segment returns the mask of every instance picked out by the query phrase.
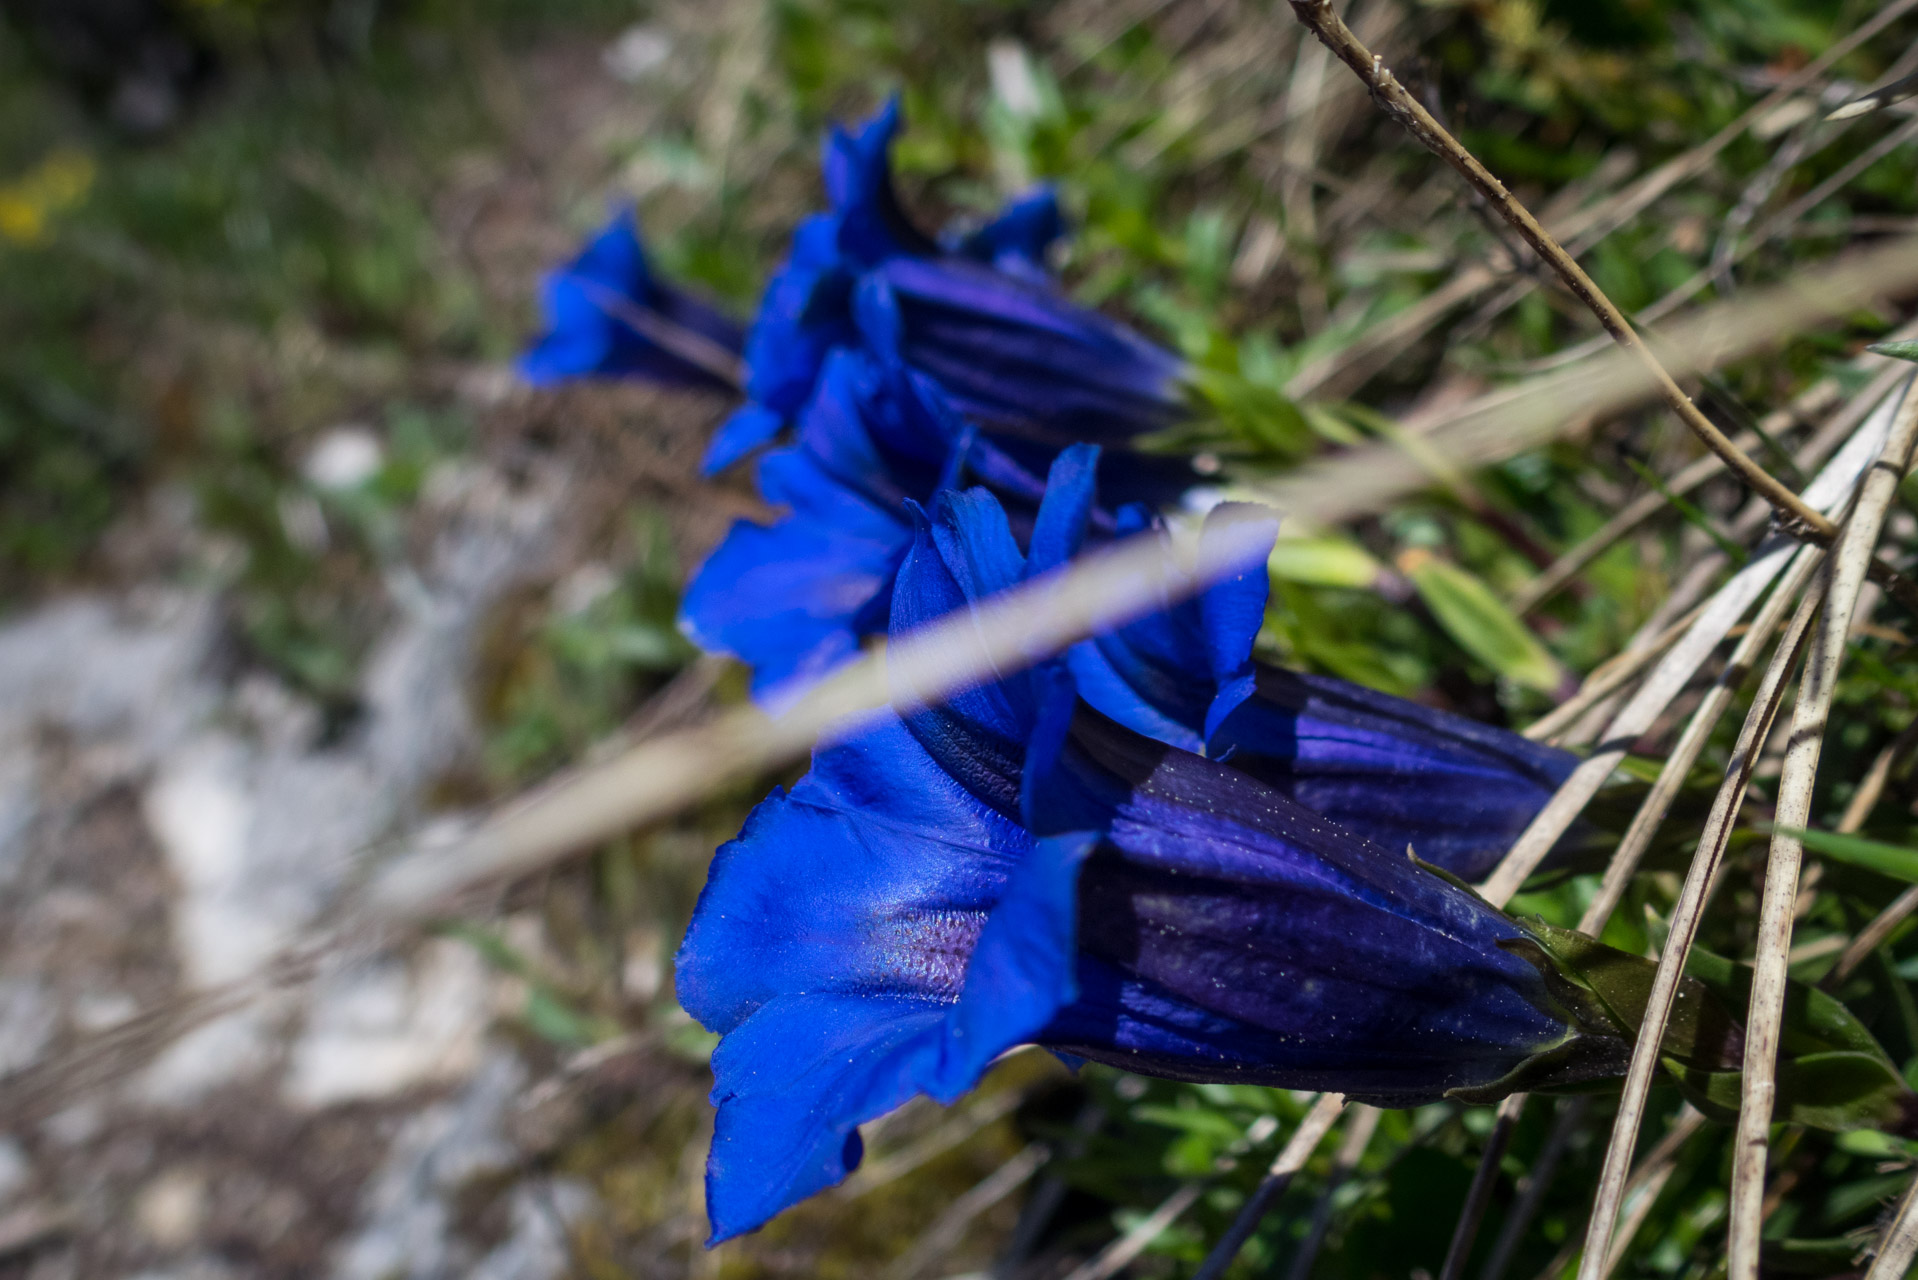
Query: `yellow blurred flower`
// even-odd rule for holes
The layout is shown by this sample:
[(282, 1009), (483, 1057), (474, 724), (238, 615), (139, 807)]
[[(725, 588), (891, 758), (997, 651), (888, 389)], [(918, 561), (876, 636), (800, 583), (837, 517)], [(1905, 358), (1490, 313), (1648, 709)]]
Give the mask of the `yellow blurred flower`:
[(96, 175), (96, 164), (87, 153), (71, 149), (57, 149), (49, 154), (35, 167), (9, 183), (0, 184), (0, 237), (21, 244), (36, 244), (46, 237), (49, 220), (56, 214), (79, 203), (90, 190)]

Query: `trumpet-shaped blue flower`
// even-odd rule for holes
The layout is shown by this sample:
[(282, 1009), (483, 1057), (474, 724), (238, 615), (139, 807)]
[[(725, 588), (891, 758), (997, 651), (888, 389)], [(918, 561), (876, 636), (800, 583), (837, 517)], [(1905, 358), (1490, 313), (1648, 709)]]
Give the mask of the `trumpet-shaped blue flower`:
[(1116, 322), (1071, 302), (1056, 289), (1044, 267), (1045, 250), (1064, 230), (1055, 198), (1045, 189), (1014, 201), (985, 226), (935, 242), (902, 212), (890, 178), (889, 147), (900, 125), (896, 99), (856, 131), (832, 130), (824, 147), (823, 168), (829, 208), (799, 225), (787, 260), (770, 282), (745, 344), (747, 403), (716, 433), (704, 463), (709, 471), (720, 470), (774, 439), (807, 405), (830, 354), (839, 347), (863, 347), (888, 363), (938, 378), (961, 412), (985, 429), (1052, 451), (1079, 439), (1119, 443), (1174, 422), (1183, 410), (1183, 361)]
[[(1522, 936), (1510, 920), (1451, 883), (1330, 823), (1242, 772), (1134, 733), (1080, 704), (1058, 664), (895, 718), (816, 754), (809, 775), (756, 808), (739, 837), (719, 851), (676, 965), (681, 1003), (721, 1039), (713, 1059), (718, 1114), (707, 1182), (714, 1240), (753, 1229), (790, 1204), (842, 1179), (860, 1160), (859, 1125), (922, 1093), (948, 1103), (969, 1088), (999, 1052), (1033, 1040), (1072, 1055), (1175, 1078), (1331, 1089), (1389, 1106), (1423, 1103), (1455, 1089), (1481, 1089), (1581, 1038), (1532, 966), (1501, 946)], [(919, 527), (893, 593), (893, 626), (904, 629), (1014, 583), (1034, 570), (989, 494), (943, 493)], [(1030, 541), (1043, 558), (1069, 539), (1076, 514), (1057, 496), (1040, 512)]]
[(799, 420), (794, 442), (765, 454), (758, 466), (762, 496), (788, 511), (773, 525), (740, 520), (692, 578), (682, 603), (681, 626), (702, 648), (734, 655), (753, 667), (756, 692), (817, 676), (856, 652), (862, 638), (886, 631), (894, 574), (913, 542), (909, 501), (930, 501), (935, 492), (967, 479), (986, 482), (1006, 498), (1023, 527), (1029, 523), (1045, 485), (1022, 461), (970, 427), (931, 378), (883, 365), (858, 349), (840, 348), (831, 355)]
[[(1138, 621), (1073, 647), (1065, 659), (1079, 694), (1095, 709), (1138, 733), (1225, 762), (1376, 844), (1399, 852), (1411, 846), (1419, 857), (1469, 881), (1487, 873), (1576, 765), (1577, 757), (1515, 734), (1327, 676), (1286, 671), (1255, 660), (1252, 650), (1265, 613), (1270, 582), (1260, 566), (1176, 604), (1168, 602)], [(1093, 468), (1082, 461), (1057, 469), (1048, 501), (1060, 512), (1095, 512)], [(1076, 552), (1088, 533), (1085, 514), (1068, 517), (1047, 547), (1034, 547), (1035, 569), (1048, 568)], [(1127, 505), (1115, 517), (1120, 535), (1146, 532), (1155, 524), (1143, 507)]]
[(739, 325), (710, 306), (653, 276), (630, 208), (621, 208), (573, 261), (545, 277), (540, 296), (547, 329), (518, 363), (521, 374), (537, 386), (583, 377), (637, 376), (671, 384), (731, 390), (737, 386), (737, 366), (744, 339)]

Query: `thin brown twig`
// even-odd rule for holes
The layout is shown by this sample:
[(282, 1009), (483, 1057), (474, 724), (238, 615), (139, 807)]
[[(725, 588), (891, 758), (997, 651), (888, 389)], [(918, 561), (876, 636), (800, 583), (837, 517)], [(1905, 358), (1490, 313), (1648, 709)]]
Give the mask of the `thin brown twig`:
[[(1918, 7), (1918, 0), (1895, 0), (1819, 56), (1793, 72), (1711, 138), (1669, 160), (1609, 198), (1547, 222), (1573, 255), (1582, 254), (1678, 185), (1704, 171), (1713, 160), (1759, 122), (1896, 19)], [(1299, 396), (1346, 379), (1349, 366), (1374, 360), (1378, 353), (1403, 350), (1453, 310), (1511, 275), (1510, 287), (1482, 309), (1472, 326), (1484, 325), (1528, 295), (1540, 282), (1536, 274), (1520, 271), (1502, 273), (1485, 264), (1468, 265), (1439, 289), (1359, 336), (1349, 347), (1306, 365), (1295, 377), (1288, 390)]]
[(1345, 1108), (1342, 1095), (1324, 1094), (1318, 1097), (1251, 1195), (1194, 1274), (1192, 1280), (1217, 1280), (1236, 1257), (1267, 1212), (1289, 1186), (1292, 1179), (1304, 1166)]
[(1881, 457), (1862, 483), (1857, 504), (1832, 555), (1831, 584), (1823, 618), (1807, 659), (1779, 784), (1775, 822), (1765, 879), (1746, 1026), (1741, 1101), (1733, 1159), (1728, 1252), (1729, 1280), (1756, 1280), (1764, 1184), (1789, 957), (1803, 852), (1802, 839), (1795, 833), (1809, 827), (1813, 789), (1838, 676), (1848, 645), (1853, 615), (1886, 515), (1918, 442), (1918, 395), (1911, 395), (1901, 407)]
[(1693, 433), (1755, 492), (1764, 496), (1778, 511), (1786, 526), (1800, 529), (1815, 540), (1828, 541), (1836, 532), (1833, 524), (1741, 450), (1702, 413), (1633, 330), (1627, 318), (1520, 201), (1422, 106), (1333, 10), (1331, 0), (1289, 0), (1296, 17), (1365, 83), (1383, 110), (1469, 182), (1595, 316), (1620, 347), (1634, 354), (1654, 381), (1660, 395)]
[(1377, 1108), (1361, 1104), (1352, 1107), (1344, 1138), (1334, 1156), (1332, 1165), (1321, 1186), (1306, 1237), (1300, 1244), (1287, 1273), (1288, 1280), (1309, 1280), (1319, 1251), (1330, 1229), (1336, 1194), (1357, 1166), (1376, 1131), (1382, 1113)]
[[(1758, 123), (1887, 26), (1918, 7), (1918, 0), (1894, 0), (1842, 39), (1784, 79), (1767, 94), (1704, 143), (1679, 154), (1611, 198), (1585, 210), (1568, 221), (1560, 233), (1572, 254), (1583, 254), (1683, 182), (1704, 171), (1713, 160)], [(1482, 309), (1472, 325), (1484, 325), (1525, 297), (1538, 283), (1535, 276), (1521, 275), (1506, 292)]]
[(1582, 1126), (1593, 1100), (1588, 1096), (1577, 1096), (1563, 1101), (1542, 1149), (1518, 1184), (1518, 1199), (1503, 1225), (1484, 1268), (1479, 1273), (1478, 1280), (1502, 1280), (1517, 1248), (1542, 1202), (1573, 1136)]
[(1515, 1093), (1502, 1100), (1495, 1115), (1493, 1128), (1487, 1139), (1439, 1274), (1439, 1280), (1460, 1280), (1497, 1182), (1499, 1169), (1529, 1096), (1524, 1093)]
[[(1666, 495), (1652, 491), (1642, 494), (1511, 596), (1509, 606), (1523, 617), (1561, 589), (1611, 547), (1649, 519), (1670, 507)], [(1850, 363), (1853, 370), (1883, 366), (1866, 388), (1850, 398), (1827, 426), (1836, 428), (1836, 435), (1849, 435), (1874, 405), (1890, 394), (1909, 371), (1903, 363), (1868, 354)], [(1767, 415), (1758, 425), (1774, 437), (1795, 423), (1824, 414), (1833, 408), (1842, 393), (1839, 379), (1830, 377), (1819, 380), (1786, 407)], [(1667, 481), (1666, 488), (1681, 497), (1723, 472), (1723, 461), (1713, 454), (1706, 454), (1687, 465)], [(1793, 459), (1800, 467), (1815, 466), (1824, 458), (1804, 456), (1828, 433), (1822, 428)], [(1918, 336), (1918, 325), (1908, 325), (1891, 335), (1892, 340)], [(1735, 438), (1742, 448), (1760, 443), (1756, 433), (1746, 432)]]

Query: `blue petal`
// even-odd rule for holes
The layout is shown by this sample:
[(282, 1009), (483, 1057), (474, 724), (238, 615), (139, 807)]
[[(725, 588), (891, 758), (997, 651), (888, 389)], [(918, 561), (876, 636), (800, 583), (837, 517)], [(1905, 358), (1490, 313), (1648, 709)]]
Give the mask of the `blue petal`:
[(893, 578), (913, 536), (902, 514), (870, 502), (838, 482), (803, 450), (791, 449), (772, 452), (761, 462), (761, 486), (767, 500), (792, 507), (793, 513), (768, 527), (741, 520), (696, 572), (682, 600), (681, 625), (687, 635), (706, 651), (733, 654), (754, 668), (754, 689), (764, 691), (789, 680), (813, 678), (857, 653), (861, 637), (883, 629)]
[(1209, 750), (1290, 797), (1395, 852), (1412, 846), (1420, 857), (1468, 880), (1486, 874), (1576, 765), (1576, 757), (1514, 734), (1329, 677), (1260, 667), (1255, 692), (1226, 718), (1209, 742)]
[(1062, 566), (1081, 551), (1096, 502), (1097, 472), (1101, 450), (1096, 445), (1074, 444), (1061, 451), (1048, 473), (1044, 495), (1040, 504), (1028, 550), (1028, 561), (1024, 576), (1031, 578)]
[[(1000, 505), (982, 490), (940, 493), (929, 516), (918, 520), (912, 550), (899, 570), (892, 601), (892, 635), (898, 637), (1019, 582), (1024, 563)], [(1035, 709), (1027, 681), (1017, 678), (973, 687), (906, 717), (914, 735), (944, 769), (981, 800), (1009, 816), (1017, 815), (1019, 782), (1025, 745), (1034, 723)]]
[(900, 127), (900, 104), (896, 95), (867, 122), (850, 133), (834, 126), (823, 147), (822, 170), (829, 203), (839, 222), (838, 242), (841, 252), (864, 267), (898, 254), (933, 254), (937, 246), (913, 225), (900, 209), (891, 179), (889, 148)]
[(1034, 1035), (1073, 994), (1074, 878), (1085, 843), (1053, 842), (1035, 848), (1019, 827), (978, 802), (944, 775), (895, 718), (887, 718), (869, 733), (818, 753), (813, 769), (792, 791), (759, 805), (739, 838), (720, 850), (677, 962), (679, 998), (691, 1014), (723, 1038), (713, 1060), (718, 1119), (707, 1181), (715, 1241), (752, 1229), (789, 1204), (843, 1178), (859, 1160), (856, 1127), (922, 1092), (947, 1103), (969, 1088), (996, 1055)]
[(784, 419), (779, 415), (754, 403), (748, 403), (729, 415), (715, 433), (701, 462), (701, 474), (709, 476), (716, 474), (773, 440), (784, 427)]
[[(730, 389), (732, 384), (716, 365), (738, 354), (744, 342), (738, 325), (708, 305), (652, 277), (630, 207), (622, 207), (573, 262), (546, 277), (540, 295), (547, 329), (517, 365), (524, 378), (538, 386), (588, 376), (641, 376), (668, 383)], [(711, 356), (709, 362), (688, 358), (687, 346), (699, 347)], [(661, 344), (659, 333), (680, 335), (680, 349)]]
[(1102, 843), (1081, 874), (1081, 997), (1043, 1034), (1046, 1042), (1081, 1056), (1190, 1079), (1235, 1079), (1298, 1088), (1331, 1088), (1394, 1106), (1433, 1100), (1450, 1088), (1488, 1082), (1568, 1034), (1535, 969), (1497, 945), (1521, 934), (1514, 924), (1475, 897), (1340, 828), (1232, 769), (1141, 738), (1088, 714), (1082, 717), (1046, 784), (1066, 796), (1074, 826), (1102, 801), (1109, 816)]
[(1269, 508), (1247, 503), (1224, 503), (1208, 512), (1201, 534), (1201, 553), (1208, 561), (1238, 562), (1244, 567), (1219, 578), (1197, 598), (1207, 668), (1216, 691), (1206, 711), (1201, 733), (1208, 741), (1224, 718), (1252, 695), (1255, 684), (1253, 650), (1257, 636), (1262, 627), (1270, 589), (1267, 563), (1278, 532), (1278, 516)]
[(749, 398), (773, 412), (787, 417), (797, 412), (809, 396), (828, 351), (855, 339), (851, 318), (852, 268), (838, 252), (838, 220), (828, 215), (815, 215), (798, 226), (789, 256), (769, 282), (745, 342), (746, 388)]
[(854, 311), (863, 338), (878, 353), (892, 356), (938, 379), (966, 415), (990, 429), (1017, 431), (1062, 445), (1075, 439), (1114, 444), (1175, 424), (1186, 412), (1181, 382), (1184, 362), (1114, 320), (1071, 302), (1057, 292), (960, 259), (894, 258), (861, 280)]
[(902, 999), (821, 995), (792, 995), (767, 1006), (723, 1039), (713, 1056), (715, 1124), (706, 1177), (707, 1210), (711, 1226), (708, 1247), (757, 1228), (789, 1206), (843, 1180), (859, 1164), (863, 1149), (856, 1127), (903, 1104), (920, 1091), (919, 1081), (936, 1071), (945, 1011), (938, 1006)]
[(719, 850), (678, 959), (678, 992), (683, 1006), (707, 1028), (726, 1035), (769, 1002), (800, 991), (952, 1002), (959, 998), (970, 953), (1012, 870), (1031, 845), (1022, 828), (982, 805), (945, 775), (892, 716), (871, 731), (817, 753), (813, 770), (787, 794), (776, 793), (754, 810), (740, 836)]
[(1046, 185), (1009, 202), (991, 221), (973, 231), (951, 238), (947, 251), (990, 265), (1001, 271), (1040, 284), (1051, 280), (1045, 261), (1049, 247), (1064, 235), (1065, 226), (1055, 191)]
[[(1265, 562), (1277, 530), (1277, 517), (1268, 509), (1247, 504), (1223, 504), (1208, 515), (1201, 537), (1208, 558), (1237, 559), (1244, 568), (1221, 578), (1194, 599), (1167, 604), (1135, 622), (1073, 647), (1067, 659), (1085, 701), (1107, 716), (1136, 731), (1188, 751), (1204, 751), (1211, 729), (1251, 694), (1254, 665), (1251, 650), (1262, 623), (1268, 588)], [(1128, 528), (1140, 518), (1130, 511), (1123, 521)]]

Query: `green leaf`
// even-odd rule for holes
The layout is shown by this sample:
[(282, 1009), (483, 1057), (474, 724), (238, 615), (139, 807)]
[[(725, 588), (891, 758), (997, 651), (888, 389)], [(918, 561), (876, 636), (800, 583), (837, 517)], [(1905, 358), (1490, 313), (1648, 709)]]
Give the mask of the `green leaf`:
[(1857, 837), (1807, 829), (1769, 828), (1776, 832), (1797, 837), (1807, 847), (1824, 856), (1908, 882), (1918, 883), (1918, 850)]
[(1360, 545), (1345, 538), (1326, 536), (1322, 537), (1281, 537), (1275, 543), (1268, 561), (1269, 573), (1283, 580), (1307, 585), (1362, 589), (1373, 586), (1384, 567)]
[[(1891, 1060), (1867, 1028), (1841, 1001), (1814, 987), (1794, 981), (1787, 985), (1780, 1049), (1788, 1056), (1832, 1051), (1864, 1052), (1891, 1066)], [(1688, 957), (1686, 971), (1712, 991), (1729, 1009), (1741, 1011), (1749, 1007), (1752, 967), (1694, 948)]]
[(1897, 359), (1918, 362), (1918, 340), (1901, 340), (1868, 345), (1866, 349), (1873, 353)]
[[(1907, 1130), (1913, 1098), (1896, 1071), (1874, 1054), (1843, 1051), (1801, 1055), (1780, 1061), (1774, 1119), (1834, 1132), (1856, 1129)], [(1742, 1071), (1704, 1071), (1669, 1058), (1662, 1061), (1689, 1100), (1710, 1118), (1727, 1123), (1735, 1121), (1741, 1100)]]
[(1410, 548), (1399, 556), (1398, 565), (1448, 634), (1470, 654), (1512, 682), (1546, 693), (1554, 692), (1564, 681), (1564, 670), (1532, 632), (1516, 617), (1480, 579), (1458, 566), (1422, 548)]
[(1743, 566), (1750, 559), (1747, 550), (1724, 533), (1715, 522), (1694, 504), (1675, 492), (1655, 472), (1633, 459), (1627, 458), (1627, 464), (1674, 508), (1686, 522), (1704, 533), (1734, 565)]
[[(1643, 1021), (1656, 969), (1654, 961), (1609, 946), (1575, 931), (1557, 928), (1540, 921), (1526, 921), (1521, 925), (1553, 964), (1550, 970), (1540, 966), (1555, 995), (1579, 1014), (1579, 991), (1566, 991), (1564, 984), (1572, 984), (1591, 998), (1618, 1031), (1634, 1038)], [(1718, 994), (1703, 982), (1687, 974), (1681, 981), (1661, 1045), (1662, 1052), (1702, 1069), (1731, 1069), (1742, 1064), (1744, 1036)], [(1596, 1029), (1588, 1011), (1582, 1013), (1590, 1028)], [(1525, 955), (1515, 943), (1507, 947)]]

